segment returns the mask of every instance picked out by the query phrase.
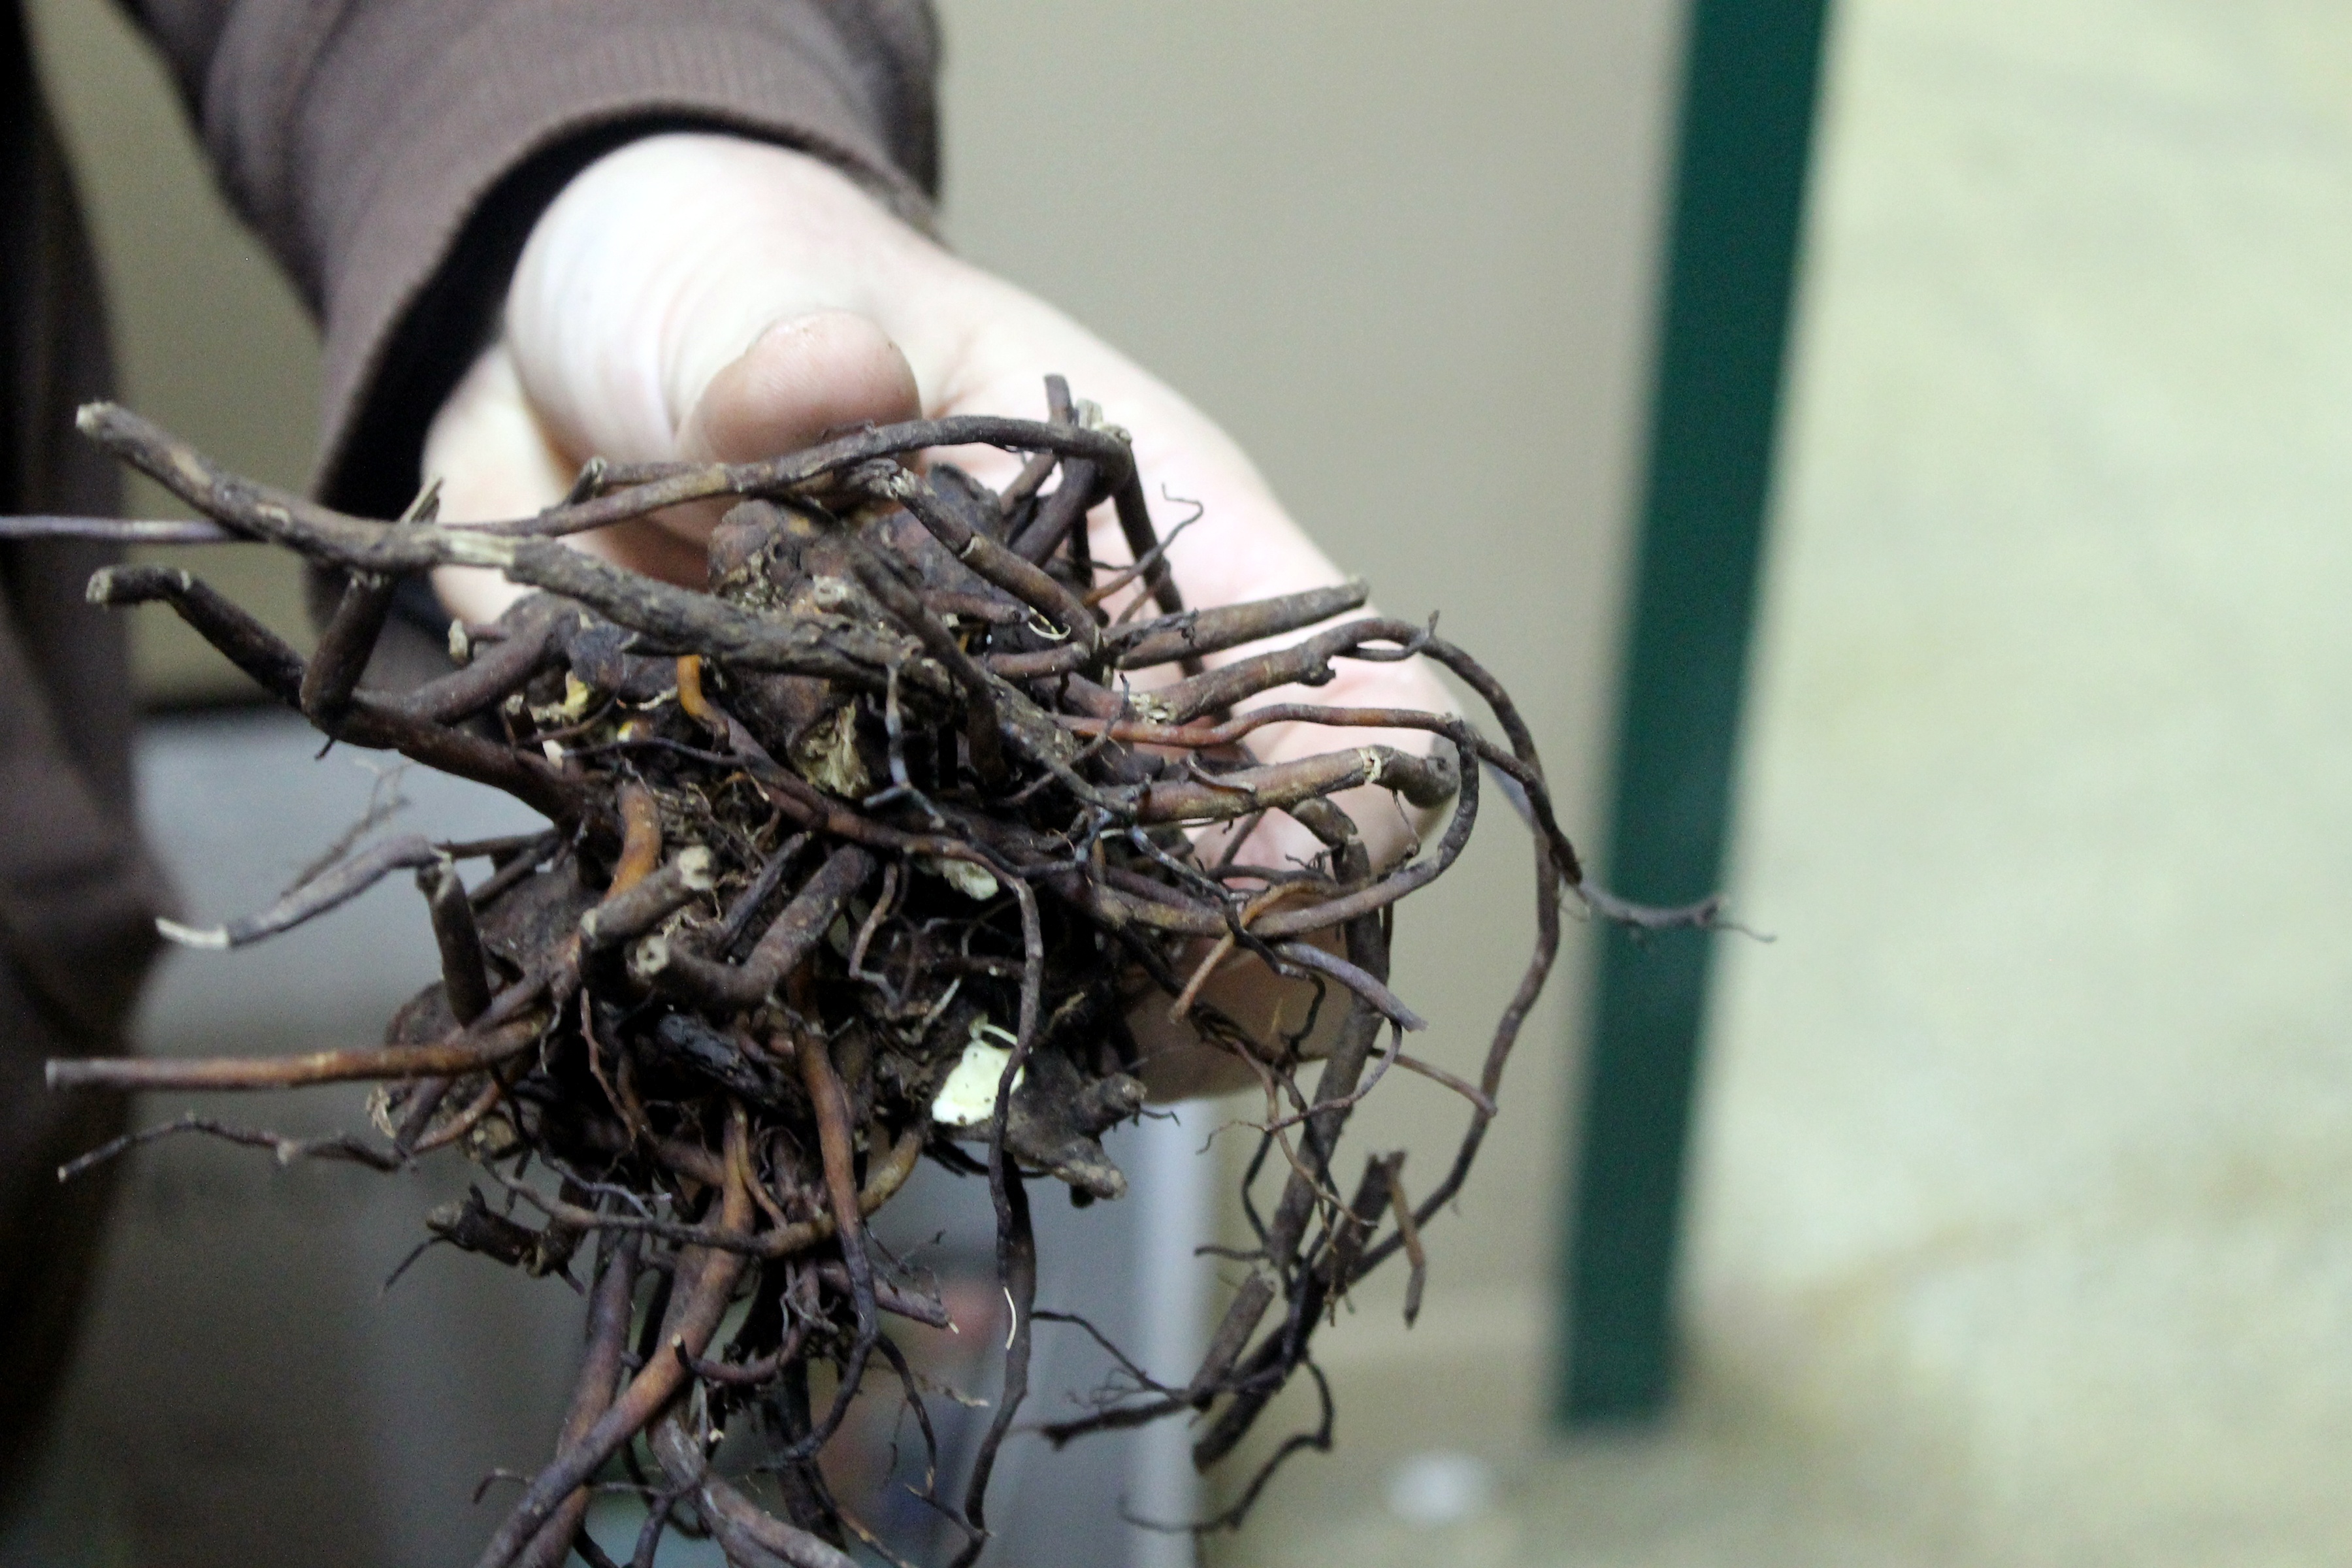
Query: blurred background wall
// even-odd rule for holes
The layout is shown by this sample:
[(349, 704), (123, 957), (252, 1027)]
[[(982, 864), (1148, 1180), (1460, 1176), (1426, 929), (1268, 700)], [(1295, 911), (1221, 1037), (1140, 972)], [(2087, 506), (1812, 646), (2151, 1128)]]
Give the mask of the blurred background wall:
[(2315, 0), (2203, 5), (2155, 0), (1859, 0), (1839, 6), (1764, 622), (1755, 669), (1734, 889), (1780, 942), (1724, 949), (1703, 1121), (1687, 1325), (1724, 1394), (1817, 1445), (1780, 1510), (1821, 1562), (1825, 1537), (1876, 1561), (2169, 1564), (2340, 1562), (2352, 1552), (2352, 1510), (2336, 1460), (2352, 1443), (2352, 12)]
[[(1662, 1426), (1521, 1451), (1491, 1471), (1330, 1467), (1315, 1484), (1273, 1493), (1267, 1526), (1234, 1560), (1278, 1564), (2326, 1564), (2352, 1554), (2352, 1509), (2339, 1474), (2352, 1426), (2352, 852), (2342, 805), (2352, 793), (2352, 15), (2318, 0), (2213, 5), (2159, 0), (1842, 0), (1834, 8), (1728, 883), (1742, 914), (1778, 940), (1722, 945), (1712, 1000), (1685, 1258), (1683, 1387)], [(1429, 1421), (1426, 1405), (1376, 1406), (1391, 1424)]]
[[(1646, 342), (1680, 5), (1526, 4), (1454, 7), (1219, 5), (1179, 8), (1051, 7), (1051, 30), (1024, 41), (997, 7), (950, 8), (950, 227), (959, 241), (1125, 344), (1237, 433), (1302, 520), (1401, 616), (1435, 613), (1525, 700), (1574, 832), (1598, 832), (1626, 539), (1646, 388)], [(1429, 1304), (1408, 1334), (1399, 1275), (1368, 1288), (1321, 1354), (1341, 1408), (1342, 1458), (1308, 1461), (1270, 1498), (1360, 1512), (1395, 1465), (1425, 1449), (1512, 1459), (1543, 1433), (1570, 1058), (1584, 956), (1574, 938), (1509, 1078), (1509, 1102), (1457, 1212), (1433, 1229)], [(1402, 917), (1396, 983), (1434, 1020), (1426, 1049), (1437, 1063), (1473, 1079), (1530, 944), (1532, 892), (1523, 837), (1498, 813), (1462, 868)], [(1364, 1150), (1408, 1148), (1407, 1182), (1423, 1190), (1444, 1172), (1463, 1121), (1459, 1100), (1419, 1081), (1368, 1101), (1350, 1134)], [(1313, 1416), (1305, 1395), (1267, 1418), (1269, 1438)], [(1255, 1142), (1239, 1131), (1223, 1142), (1229, 1164)]]
[[(26, 5), (46, 90), (67, 142), (106, 282), (121, 395), (239, 470), (270, 482), (299, 488), (308, 477), (316, 439), (318, 353), (315, 335), (292, 291), (217, 195), (165, 72), (109, 0), (29, 0)], [(254, 700), (259, 692), (173, 617), (138, 616), (132, 624), (134, 658), (143, 692), (162, 706)], [(232, 546), (151, 555), (196, 567), (301, 647), (311, 642), (294, 570), (263, 546)], [(189, 515), (162, 487), (133, 474), (126, 501), (132, 516)]]
[[(2341, 499), (2351, 491), (2352, 19), (2325, 0), (1847, 0), (1836, 8), (1742, 782), (1734, 893), (1774, 944), (1727, 943), (1711, 1010), (1685, 1294), (1689, 1374), (1675, 1416), (1656, 1430), (1549, 1444), (1543, 1412), (1579, 952), (1529, 1032), (1478, 1180), (1432, 1238), (1431, 1300), (1408, 1334), (1390, 1280), (1367, 1290), (1329, 1339), (1340, 1454), (1298, 1460), (1220, 1560), (1239, 1563), (2332, 1563), (2352, 1550), (2338, 1458), (2352, 1446), (2352, 545)], [(1234, 430), (1302, 518), (1401, 615), (1439, 610), (1526, 700), (1578, 834), (1596, 832), (1681, 5), (1677, 3), (1125, 6), (950, 0), (948, 226), (958, 243), (1130, 349)], [(310, 444), (308, 339), (282, 293), (208, 197), (159, 83), (98, 0), (42, 0), (33, 8), (113, 276), (130, 397), (245, 468), (299, 480)], [(153, 1354), (154, 1321), (270, 1322), (274, 1249), (329, 1245), (299, 1223), (314, 1178), (205, 1177), (160, 1152), (141, 1167), (95, 1363)], [(296, 1341), (254, 1331), (218, 1389), (276, 1356), (326, 1393), (253, 1402), (247, 1488), (194, 1486), (176, 1518), (270, 1506), (269, 1465), (304, 1452), (298, 1416), (367, 1411), (349, 1388), (395, 1354), (448, 1379), (459, 1348), (386, 1347), (365, 1239)], [(1523, 940), (1524, 872), (1506, 830), (1403, 918), (1399, 989), (1435, 1021), (1439, 1060), (1470, 1060)], [(320, 1495), (371, 1499), (300, 1561), (404, 1563), (396, 1483), (321, 1436)], [(1424, 1173), (1455, 1118), (1436, 1090), (1405, 1084), (1365, 1129)], [(277, 991), (152, 1026), (214, 1042), (296, 1005)], [(138, 1411), (100, 1444), (172, 1454), (189, 1439)], [(333, 1213), (399, 1233), (426, 1199), (400, 1193)], [(157, 641), (147, 657), (158, 693), (196, 691)]]

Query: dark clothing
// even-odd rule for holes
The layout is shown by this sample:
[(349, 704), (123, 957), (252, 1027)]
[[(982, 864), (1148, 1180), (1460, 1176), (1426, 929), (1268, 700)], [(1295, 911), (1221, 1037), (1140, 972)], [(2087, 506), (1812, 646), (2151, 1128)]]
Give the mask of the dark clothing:
[[(60, 1188), (55, 1167), (120, 1131), (125, 1107), (114, 1096), (51, 1096), (41, 1079), (47, 1057), (115, 1052), (156, 938), (152, 923), (161, 888), (132, 831), (127, 653), (121, 626), (84, 601), (81, 585), (109, 552), (77, 541), (0, 543), (0, 1500), (7, 1498), (37, 1445), (44, 1409), (68, 1358), (80, 1290), (102, 1226), (111, 1173)], [(102, 314), (60, 153), (34, 91), (20, 18), (13, 6), (0, 7), (0, 510), (110, 511), (118, 490), (110, 464), (72, 434), (69, 414), (78, 402), (104, 394), (109, 377)]]
[[(298, 284), (325, 335), (321, 493), (349, 509), (388, 516), (413, 492), (425, 425), (486, 338), (515, 255), (537, 214), (571, 174), (606, 148), (658, 128), (722, 129), (805, 149), (836, 163), (897, 211), (922, 222), (936, 184), (935, 30), (926, 0), (125, 0), (166, 58), (226, 193)], [(86, 605), (81, 585), (107, 553), (80, 542), (0, 545), (0, 1500), (13, 1491), (69, 1351), (76, 1303), (103, 1216), (104, 1178), (58, 1187), (54, 1167), (120, 1129), (123, 1107), (102, 1097), (48, 1095), (40, 1078), (47, 1056), (117, 1053), (148, 961), (163, 888), (134, 835), (129, 760), (131, 707), (121, 622)], [(0, 0), (0, 511), (109, 512), (114, 477), (70, 428), (74, 405), (108, 390), (101, 304), (58, 144), (35, 88), (21, 16)]]

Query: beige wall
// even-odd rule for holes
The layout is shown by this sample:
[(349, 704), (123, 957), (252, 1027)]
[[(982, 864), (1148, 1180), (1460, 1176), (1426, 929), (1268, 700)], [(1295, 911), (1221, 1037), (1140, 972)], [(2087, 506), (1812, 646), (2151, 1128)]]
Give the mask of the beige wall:
[[(1663, 89), (1678, 8), (1666, 5), (1354, 5), (1339, 28), (1324, 7), (1235, 3), (1145, 9), (973, 1), (943, 6), (950, 31), (950, 231), (968, 250), (1057, 300), (1156, 368), (1240, 436), (1292, 508), (1396, 615), (1442, 614), (1448, 632), (1489, 659), (1525, 702), (1565, 795), (1564, 819), (1589, 834), (1643, 368)], [(1451, 1237), (1439, 1231), (1435, 1290), (1487, 1305), (1538, 1288), (1548, 1266), (1564, 1055), (1557, 1014), (1534, 1025), (1489, 1165)], [(1440, 1058), (1474, 1071), (1494, 1009), (1514, 984), (1528, 927), (1523, 840), (1500, 805), (1469, 874), (1408, 910), (1399, 940), (1404, 993), (1436, 1019)], [(1441, 1152), (1423, 1134), (1454, 1127), (1454, 1105), (1422, 1085), (1366, 1114), (1363, 1137)], [(1576, 989), (1580, 954), (1570, 951), (1555, 1000)], [(1444, 1317), (1433, 1309), (1422, 1334), (1442, 1338)]]
[(1587, 1565), (2336, 1564), (2352, 1557), (2352, 13), (2334, 0), (1838, 0), (1739, 790), (1733, 895), (1777, 942), (1724, 945), (1705, 1063), (1685, 1291), (1694, 1374), (1661, 1431), (1580, 1443), (1507, 1468), (1495, 1506), (1448, 1528), (1413, 1531), (1377, 1507), (1377, 1471), (1349, 1506), (1286, 1492), (1244, 1552), (1266, 1568)]
[[(1237, 3), (1146, 8), (950, 4), (950, 231), (971, 252), (1053, 297), (1157, 368), (1242, 437), (1291, 506), (1398, 615), (1443, 613), (1448, 632), (1489, 658), (1525, 701), (1562, 791), (1570, 830), (1591, 837), (1643, 381), (1665, 97), (1682, 8), (1675, 4), (1272, 5)], [(1340, 1405), (1341, 1459), (1302, 1462), (1266, 1500), (1265, 1526), (1374, 1501), (1390, 1460), (1409, 1448), (1454, 1446), (1504, 1458), (1529, 1448), (1540, 1432), (1572, 1014), (1585, 956), (1574, 929), (1558, 977), (1507, 1083), (1507, 1109), (1459, 1211), (1433, 1229), (1430, 1306), (1409, 1335), (1399, 1320), (1399, 1278), (1374, 1282), (1325, 1344)], [(1530, 924), (1523, 840), (1499, 803), (1468, 865), (1401, 917), (1399, 989), (1434, 1020), (1430, 1056), (1474, 1076), (1494, 1013), (1517, 979)], [(1409, 1147), (1408, 1178), (1433, 1182), (1460, 1122), (1457, 1101), (1421, 1082), (1392, 1086), (1359, 1118), (1360, 1149)], [(1306, 1414), (1293, 1400), (1267, 1426)]]
[[(216, 196), (165, 75), (110, 0), (26, 0), (45, 84), (81, 181), (85, 212), (99, 247), (117, 343), (120, 395), (242, 472), (297, 488), (306, 479), (316, 436), (316, 340), (289, 289)], [(132, 620), (133, 650), (142, 689), (152, 701), (206, 701), (255, 690), (172, 616), (142, 615)], [(291, 563), (257, 546), (155, 553), (193, 566), (302, 646), (310, 642)], [(135, 479), (128, 501), (138, 516), (187, 516), (158, 486)]]
[(1741, 804), (1736, 893), (1784, 940), (1725, 952), (1700, 1149), (1691, 1269), (1696, 1330), (1723, 1375), (1824, 1436), (1817, 1469), (1875, 1480), (1874, 1559), (1946, 1563), (2339, 1563), (2352, 1551), (2352, 1506), (2337, 1462), (2352, 1442), (2352, 727), (2351, 446), (2352, 16), (2327, 0), (2205, 6), (2151, 0), (1862, 0), (1843, 8)]

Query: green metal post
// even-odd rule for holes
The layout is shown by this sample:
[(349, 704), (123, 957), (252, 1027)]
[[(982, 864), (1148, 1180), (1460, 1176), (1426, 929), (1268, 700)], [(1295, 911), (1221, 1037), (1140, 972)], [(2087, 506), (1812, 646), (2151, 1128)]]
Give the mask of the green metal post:
[[(1613, 890), (1645, 902), (1686, 902), (1716, 889), (1722, 874), (1732, 766), (1753, 608), (1824, 26), (1825, 0), (1692, 0), (1647, 469), (1618, 726), (1613, 812), (1605, 866)], [(1637, 942), (1614, 930), (1602, 934), (1570, 1196), (1558, 1415), (1570, 1426), (1643, 1419), (1664, 1408), (1673, 1373), (1675, 1260), (1711, 937), (1684, 932)]]

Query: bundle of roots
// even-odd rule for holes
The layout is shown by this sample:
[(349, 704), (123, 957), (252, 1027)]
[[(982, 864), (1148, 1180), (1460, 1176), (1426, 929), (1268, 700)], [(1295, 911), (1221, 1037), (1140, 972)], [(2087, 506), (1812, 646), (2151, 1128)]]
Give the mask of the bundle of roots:
[[(536, 1275), (578, 1272), (591, 1300), (585, 1352), (553, 1458), (530, 1478), (480, 1557), (481, 1568), (609, 1560), (583, 1527), (592, 1482), (614, 1462), (633, 1469), (650, 1504), (639, 1562), (674, 1519), (712, 1533), (736, 1564), (843, 1565), (862, 1526), (828, 1490), (817, 1459), (877, 1369), (930, 1438), (923, 1390), (885, 1321), (947, 1321), (942, 1302), (872, 1244), (866, 1224), (925, 1157), (988, 1183), (1010, 1340), (985, 1432), (954, 1496), (932, 1466), (929, 1501), (961, 1531), (960, 1566), (984, 1549), (991, 1468), (1024, 1403), (1036, 1308), (1030, 1184), (1050, 1177), (1086, 1200), (1123, 1192), (1100, 1136), (1144, 1107), (1131, 1015), (1152, 1005), (1248, 1067), (1265, 1093), (1255, 1174), (1283, 1176), (1202, 1362), (1181, 1386), (1127, 1369), (1119, 1387), (1045, 1433), (1055, 1443), (1167, 1418), (1193, 1421), (1199, 1466), (1224, 1458), (1309, 1355), (1318, 1327), (1359, 1279), (1400, 1252), (1421, 1273), (1420, 1232), (1460, 1189), (1491, 1119), (1507, 1057), (1555, 957), (1563, 889), (1609, 920), (1709, 924), (1715, 909), (1638, 910), (1590, 887), (1553, 815), (1533, 741), (1496, 679), (1427, 626), (1363, 616), (1203, 669), (1202, 658), (1329, 623), (1365, 603), (1359, 584), (1199, 610), (1181, 603), (1124, 435), (1051, 382), (1047, 421), (966, 416), (877, 428), (749, 466), (589, 466), (563, 504), (509, 523), (362, 521), (236, 478), (125, 410), (92, 405), (81, 427), (211, 520), (177, 525), (12, 519), (0, 531), (272, 542), (347, 583), (308, 660), (185, 571), (142, 565), (100, 571), (89, 597), (113, 606), (160, 600), (326, 736), (498, 787), (545, 816), (545, 832), (485, 843), (395, 836), (348, 852), (264, 911), (219, 928), (167, 927), (180, 942), (232, 949), (293, 928), (400, 869), (415, 873), (438, 943), (443, 973), (393, 1018), (383, 1047), (270, 1059), (54, 1061), (52, 1085), (234, 1091), (367, 1079), (376, 1132), (299, 1142), (194, 1115), (141, 1131), (77, 1164), (182, 1130), (394, 1170), (436, 1149), (462, 1150), (489, 1188), (428, 1217), (437, 1237)], [(1394, 908), (1455, 864), (1478, 818), (1482, 767), (1507, 782), (1535, 837), (1536, 942), (1475, 1084), (1404, 1053), (1415, 1017), (1386, 984)], [(491, 625), (452, 627), (453, 672), (398, 694), (362, 684), (402, 578), (446, 563), (493, 568), (533, 591)], [(1348, 1191), (1339, 1145), (1352, 1109), (1398, 1066), (1457, 1093), (1468, 1118), (1450, 1170), (1415, 1199), (1394, 1154), (1369, 1157)], [(562, 537), (695, 502), (725, 504), (702, 592), (636, 575), (565, 544)], [(1501, 739), (1453, 714), (1264, 700), (1329, 679), (1336, 660), (1434, 659), (1486, 703)], [(1296, 1032), (1265, 1039), (1213, 1004), (1204, 976), (1239, 962), (1310, 984), (1318, 1004)], [(1443, 831), (1392, 867), (1375, 867), (1339, 795), (1370, 786), (1420, 811), (1452, 804)], [(1286, 814), (1322, 847), (1313, 859), (1254, 865), (1242, 851), (1265, 814)], [(1276, 722), (1328, 729), (1335, 749), (1297, 762), (1258, 763), (1242, 742)], [(1001, 494), (922, 452), (977, 443), (1026, 458)], [(1236, 1521), (1281, 1456), (1330, 1439), (1328, 1393), (1319, 1425), (1289, 1439), (1210, 1528)], [(1114, 569), (1092, 558), (1087, 517), (1114, 505), (1129, 559)], [(1358, 731), (1424, 731), (1431, 752), (1348, 741)], [(713, 1462), (730, 1429), (755, 1438), (751, 1465)]]

